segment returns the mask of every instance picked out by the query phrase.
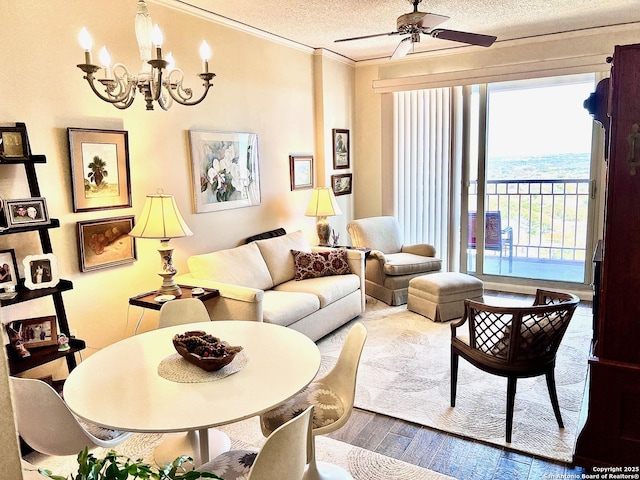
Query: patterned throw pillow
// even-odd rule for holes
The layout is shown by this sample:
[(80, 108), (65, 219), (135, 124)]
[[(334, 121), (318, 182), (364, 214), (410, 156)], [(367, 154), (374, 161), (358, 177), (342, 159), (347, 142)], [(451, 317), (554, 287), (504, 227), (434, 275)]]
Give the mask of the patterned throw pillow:
[(295, 281), (311, 278), (333, 275), (342, 275), (352, 273), (347, 261), (347, 253), (345, 248), (338, 248), (325, 251), (309, 253), (295, 250), (291, 250), (294, 258), (295, 270)]

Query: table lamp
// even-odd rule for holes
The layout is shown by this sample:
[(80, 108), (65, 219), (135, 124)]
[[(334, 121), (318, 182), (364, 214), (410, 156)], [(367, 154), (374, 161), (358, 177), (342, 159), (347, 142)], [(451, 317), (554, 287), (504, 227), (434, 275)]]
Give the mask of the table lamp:
[(169, 246), (169, 239), (188, 236), (193, 234), (186, 224), (179, 211), (173, 195), (163, 194), (160, 190), (157, 194), (147, 195), (142, 212), (136, 224), (129, 234), (131, 237), (141, 238), (160, 239), (159, 251), (161, 258), (161, 267), (158, 273), (164, 280), (159, 291), (162, 294), (169, 294), (181, 297), (182, 291), (173, 279), (177, 272), (172, 260), (173, 248)]
[(328, 221), (327, 216), (341, 215), (342, 213), (338, 205), (335, 197), (331, 188), (327, 187), (317, 187), (313, 189), (312, 194), (305, 216), (313, 216), (317, 217), (317, 233), (319, 241), (319, 245), (326, 246), (330, 245), (329, 240), (331, 229)]

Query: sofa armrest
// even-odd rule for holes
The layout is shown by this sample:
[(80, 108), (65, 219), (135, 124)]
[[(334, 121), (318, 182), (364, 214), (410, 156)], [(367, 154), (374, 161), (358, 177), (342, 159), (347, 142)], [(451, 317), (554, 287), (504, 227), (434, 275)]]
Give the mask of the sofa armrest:
[(263, 303), (264, 291), (262, 290), (233, 284), (218, 282), (196, 278), (188, 273), (174, 277), (177, 284), (216, 289), (221, 293), (219, 297), (204, 302), (212, 320), (244, 320), (263, 321)]
[(435, 257), (436, 251), (435, 247), (429, 244), (416, 244), (414, 245), (403, 245), (401, 249), (402, 252), (429, 257)]

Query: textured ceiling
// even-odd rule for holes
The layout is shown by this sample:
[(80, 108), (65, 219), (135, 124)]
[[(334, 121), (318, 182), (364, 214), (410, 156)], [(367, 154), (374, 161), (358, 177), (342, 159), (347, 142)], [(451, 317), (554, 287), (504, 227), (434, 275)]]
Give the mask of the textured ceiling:
[[(186, 4), (225, 18), (312, 48), (323, 48), (355, 61), (360, 61), (390, 57), (402, 37), (397, 35), (339, 43), (333, 43), (337, 39), (396, 31), (396, 17), (414, 10), (410, 0), (175, 0), (175, 4)], [(440, 25), (441, 28), (493, 35), (501, 41), (640, 21), (640, 0), (424, 0), (419, 6), (419, 11), (448, 16), (449, 20)], [(417, 52), (461, 47), (465, 44), (434, 39), (422, 34), (422, 41), (414, 47)]]

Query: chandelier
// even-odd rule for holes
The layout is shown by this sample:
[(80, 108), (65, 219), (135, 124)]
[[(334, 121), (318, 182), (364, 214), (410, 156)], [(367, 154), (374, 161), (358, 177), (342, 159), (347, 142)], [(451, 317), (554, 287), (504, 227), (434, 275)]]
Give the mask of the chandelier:
[[(162, 50), (163, 36), (158, 24), (152, 27), (151, 17), (144, 0), (138, 0), (135, 21), (135, 31), (142, 65), (140, 73), (132, 75), (125, 65), (118, 63), (111, 66), (111, 56), (104, 45), (99, 52), (99, 60), (102, 66), (93, 64), (91, 50), (93, 43), (91, 36), (84, 26), (78, 37), (85, 54), (85, 63), (77, 65), (85, 74), (84, 78), (98, 97), (120, 109), (125, 109), (132, 105), (137, 89), (144, 96), (147, 110), (154, 110), (154, 100), (165, 110), (169, 109), (174, 101), (182, 105), (193, 106), (203, 101), (212, 85), (211, 81), (216, 75), (209, 72), (208, 62), (212, 51), (207, 42), (203, 41), (200, 48), (203, 72), (197, 75), (203, 82), (204, 90), (199, 98), (194, 98), (193, 89), (183, 86), (184, 72), (175, 66), (171, 51), (163, 60)], [(103, 69), (102, 78), (96, 78), (95, 74)], [(152, 59), (152, 45), (155, 50), (155, 55)]]

